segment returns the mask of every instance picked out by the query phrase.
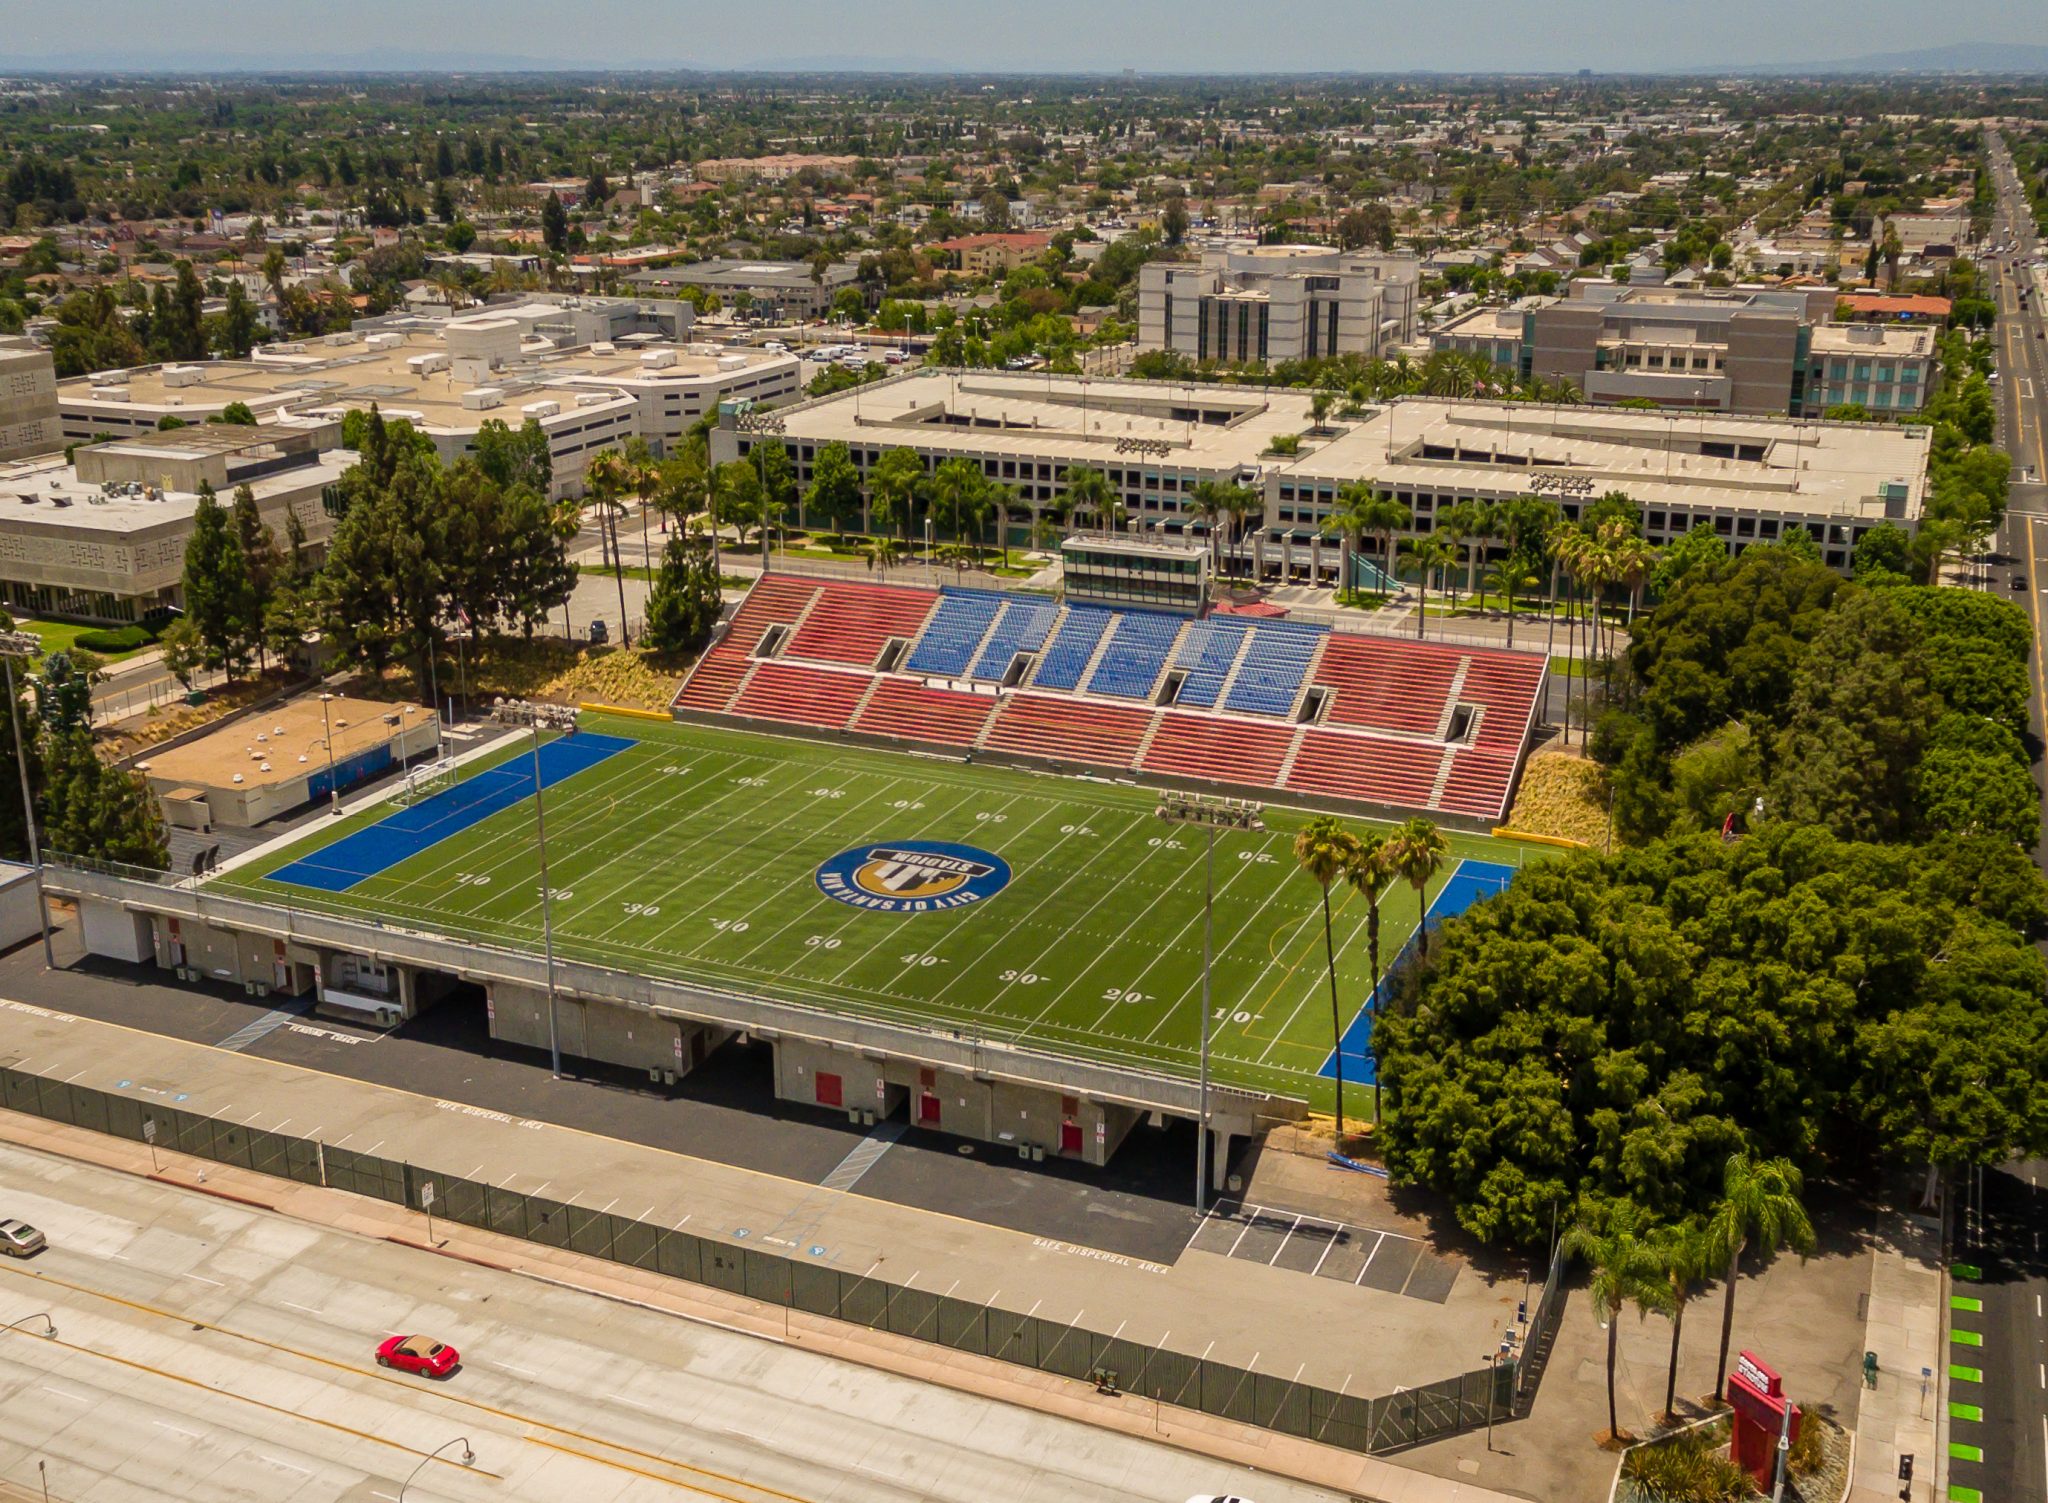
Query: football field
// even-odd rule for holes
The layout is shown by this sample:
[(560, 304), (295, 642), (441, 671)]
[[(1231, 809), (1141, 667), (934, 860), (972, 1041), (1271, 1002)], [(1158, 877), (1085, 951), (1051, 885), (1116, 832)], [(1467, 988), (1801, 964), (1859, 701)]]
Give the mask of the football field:
[[(588, 713), (577, 735), (546, 741), (540, 774), (557, 955), (601, 965), (1191, 1077), (1197, 1070), (1203, 922), (1203, 833), (1157, 819), (1152, 790), (944, 759)], [(531, 754), (524, 737), (463, 768), (460, 783), (405, 810), (389, 804), (359, 812), (212, 878), (212, 889), (540, 951), (542, 931)], [(1333, 1038), (1318, 887), (1294, 863), (1290, 844), (1307, 813), (1268, 806), (1265, 832), (1216, 836), (1211, 1068), (1217, 1081), (1329, 1103)], [(1342, 886), (1332, 892), (1347, 1083), (1367, 1078), (1365, 900)], [(1454, 854), (1428, 893), (1441, 914), (1497, 888), (1536, 849), (1447, 830)], [(1415, 931), (1420, 903), (1404, 882), (1382, 899), (1381, 958), (1384, 970)]]

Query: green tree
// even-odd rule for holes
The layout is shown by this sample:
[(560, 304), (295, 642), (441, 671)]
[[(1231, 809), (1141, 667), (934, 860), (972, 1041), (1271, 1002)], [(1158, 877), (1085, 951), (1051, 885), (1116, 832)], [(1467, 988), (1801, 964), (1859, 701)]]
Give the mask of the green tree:
[(1733, 1327), (1735, 1300), (1743, 1253), (1753, 1246), (1768, 1258), (1787, 1245), (1804, 1257), (1812, 1251), (1816, 1242), (1803, 1202), (1803, 1177), (1797, 1167), (1783, 1158), (1759, 1160), (1746, 1153), (1734, 1153), (1725, 1166), (1722, 1197), (1708, 1222), (1709, 1236), (1726, 1259), (1724, 1307), (1716, 1374), (1716, 1399), (1725, 1399), (1726, 1374)]
[(548, 437), (537, 419), (527, 418), (516, 431), (500, 419), (488, 419), (480, 425), (474, 443), (474, 458), (485, 474), (497, 485), (506, 489), (522, 485), (545, 499), (552, 486), (552, 459)]
[(760, 529), (765, 534), (769, 512), (759, 473), (754, 464), (743, 458), (719, 464), (713, 473), (711, 488), (711, 507), (713, 518), (719, 525), (735, 527), (741, 544), (745, 546), (749, 529)]
[(648, 599), (644, 645), (665, 653), (692, 652), (707, 642), (721, 615), (722, 599), (718, 569), (710, 547), (701, 537), (687, 537), (681, 527), (671, 530), (664, 546), (662, 561)]
[(239, 625), (244, 637), (239, 645), (245, 654), (254, 655), (262, 652), (262, 624), (271, 597), (286, 567), (271, 529), (263, 520), (252, 489), (245, 483), (237, 487), (232, 498), (231, 520), (239, 543), (247, 592), (241, 599)]
[[(1368, 992), (1365, 1009), (1372, 1016), (1374, 1072), (1374, 1120), (1380, 1119), (1381, 1099), (1378, 1066), (1378, 1017), (1383, 990), (1380, 956), (1381, 922), (1379, 904), (1398, 873), (1393, 862), (1399, 849), (1392, 839), (1375, 831), (1357, 837), (1342, 876), (1366, 905), (1368, 949)], [(1342, 1045), (1340, 1036), (1337, 1047), (1340, 1052)]]
[(1609, 1209), (1604, 1231), (1580, 1221), (1568, 1230), (1561, 1245), (1566, 1255), (1588, 1263), (1595, 1315), (1607, 1327), (1606, 1380), (1610, 1435), (1617, 1442), (1623, 1438), (1616, 1407), (1615, 1386), (1620, 1318), (1632, 1303), (1640, 1316), (1668, 1309), (1671, 1296), (1646, 1219), (1639, 1209), (1623, 1201)]
[(93, 686), (103, 677), (87, 653), (78, 655), (88, 661), (81, 663), (71, 654), (59, 651), (46, 656), (35, 694), (39, 720), (48, 732), (59, 735), (90, 731)]
[(1417, 941), (1420, 954), (1427, 958), (1429, 943), (1427, 924), (1427, 889), (1450, 856), (1449, 842), (1434, 822), (1422, 816), (1412, 816), (1397, 827), (1387, 841), (1383, 858), (1391, 872), (1397, 875), (1414, 889), (1418, 905)]
[(184, 608), (206, 650), (208, 666), (226, 666), (232, 673), (245, 669), (255, 621), (260, 620), (247, 560), (233, 517), (219, 504), (210, 485), (201, 482), (186, 547), (182, 583)]
[(822, 518), (838, 531), (851, 531), (860, 521), (862, 498), (861, 475), (846, 444), (835, 441), (822, 446), (814, 458), (812, 483), (804, 494), (803, 508), (806, 518)]
[(1434, 533), (1404, 541), (1403, 551), (1416, 575), (1420, 596), (1416, 614), (1418, 640), (1423, 637), (1427, 618), (1427, 600), (1431, 575), (1455, 565), (1457, 558), (1457, 549), (1449, 539)]
[(870, 523), (883, 533), (898, 529), (906, 545), (911, 540), (917, 502), (927, 483), (923, 462), (914, 450), (899, 447), (885, 450), (869, 469)]
[(1867, 580), (1875, 576), (1898, 575), (1903, 577), (1908, 573), (1911, 535), (1894, 523), (1887, 521), (1871, 528), (1856, 542), (1852, 551), (1853, 574), (1859, 580)]
[(229, 284), (224, 309), (214, 324), (213, 345), (220, 353), (231, 358), (241, 359), (247, 356), (255, 343), (258, 330), (256, 311), (239, 279)]
[(1359, 841), (1331, 816), (1321, 815), (1311, 818), (1296, 834), (1293, 849), (1298, 866), (1319, 886), (1325, 935), (1326, 963), (1331, 1011), (1336, 1110), (1336, 1141), (1341, 1151), (1344, 1139), (1342, 1035), (1343, 1030), (1335, 967), (1333, 928), (1330, 904), (1330, 888), (1359, 860)]
[(1505, 599), (1508, 625), (1506, 646), (1513, 649), (1517, 600), (1543, 584), (1543, 574), (1527, 556), (1517, 552), (1511, 552), (1489, 571), (1483, 584), (1489, 592), (1501, 595)]
[(100, 759), (88, 731), (78, 729), (45, 737), (43, 748), (43, 832), (47, 848), (75, 856), (161, 870), (168, 868), (169, 855), (154, 796), (142, 776), (115, 768)]
[(337, 524), (320, 581), (316, 607), (323, 632), (350, 658), (377, 672), (395, 661), (411, 662), (423, 687), (429, 679), (429, 664), (444, 640), (442, 621), (454, 552), (449, 545), (446, 473), (436, 459), (414, 452), (404, 455), (392, 470), (390, 481), (357, 497)]
[(1070, 466), (1061, 474), (1068, 512), (1078, 523), (1085, 518), (1094, 525), (1115, 530), (1120, 527), (1119, 517), (1122, 510), (1117, 492), (1103, 471), (1089, 466)]
[(550, 255), (559, 257), (566, 252), (568, 237), (568, 224), (567, 215), (558, 195), (551, 190), (541, 205), (540, 222), (544, 246)]
[(1669, 1426), (1681, 1422), (1674, 1404), (1685, 1311), (1700, 1281), (1707, 1279), (1718, 1265), (1718, 1251), (1714, 1239), (1701, 1225), (1691, 1222), (1660, 1228), (1653, 1238), (1654, 1259), (1667, 1284), (1667, 1309), (1672, 1321), (1672, 1336), (1667, 1374), (1667, 1389), (1662, 1421)]

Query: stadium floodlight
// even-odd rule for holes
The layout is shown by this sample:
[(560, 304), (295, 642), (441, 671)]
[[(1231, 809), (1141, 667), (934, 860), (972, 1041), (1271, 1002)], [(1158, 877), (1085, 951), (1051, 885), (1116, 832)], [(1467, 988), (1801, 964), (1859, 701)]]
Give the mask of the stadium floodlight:
[(43, 864), (27, 768), (26, 755), (12, 665), (15, 660), (33, 661), (43, 653), (42, 639), (32, 632), (0, 631), (0, 668), (4, 668), (5, 683), (19, 774), (30, 863), (35, 874), (41, 935), (47, 968), (55, 969), (48, 904), (44, 883)]
[(545, 828), (540, 757), (540, 733), (543, 727), (567, 733), (575, 730), (578, 712), (574, 707), (499, 697), (493, 700), (491, 716), (499, 725), (526, 726), (530, 731), (535, 790), (534, 801), (539, 872), (542, 904), (548, 1029), (552, 1079), (561, 1079), (561, 1061), (558, 1030), (556, 973), (552, 932), (551, 894), (545, 846)]
[[(324, 691), (319, 697), (323, 714), (324, 742), (328, 756), (330, 783), (330, 816), (339, 817), (343, 812), (339, 803), (337, 761), (333, 739), (335, 722), (332, 717), (330, 706), (336, 695)], [(337, 722), (345, 730), (348, 723), (345, 718)]]
[(1199, 1214), (1206, 1209), (1210, 1126), (1209, 1071), (1215, 839), (1218, 829), (1252, 833), (1263, 832), (1262, 805), (1246, 800), (1192, 793), (1165, 792), (1155, 810), (1156, 816), (1169, 823), (1203, 827), (1206, 837), (1204, 935), (1200, 1027), (1199, 1110), (1195, 1205)]

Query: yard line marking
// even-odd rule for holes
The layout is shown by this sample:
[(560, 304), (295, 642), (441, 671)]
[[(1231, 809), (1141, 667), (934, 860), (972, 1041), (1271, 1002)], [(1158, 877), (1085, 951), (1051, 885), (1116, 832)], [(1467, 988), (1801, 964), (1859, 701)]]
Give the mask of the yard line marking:
[(39, 1384), (38, 1387), (59, 1397), (83, 1404), (91, 1401), (65, 1390), (59, 1389), (47, 1384)]
[[(1283, 882), (1275, 882), (1265, 900), (1257, 906), (1238, 928), (1213, 950), (1219, 959), (1237, 954), (1244, 939), (1287, 885)], [(1162, 1014), (1145, 1037), (1145, 1043), (1153, 1042), (1159, 1027), (1183, 1005), (1190, 993), (1199, 993), (1201, 979), (1198, 971), (1193, 978), (1183, 989), (1180, 997)], [(1269, 840), (1258, 848), (1262, 854), (1273, 841)], [(1240, 863), (1247, 868), (1260, 864), (1254, 861)]]

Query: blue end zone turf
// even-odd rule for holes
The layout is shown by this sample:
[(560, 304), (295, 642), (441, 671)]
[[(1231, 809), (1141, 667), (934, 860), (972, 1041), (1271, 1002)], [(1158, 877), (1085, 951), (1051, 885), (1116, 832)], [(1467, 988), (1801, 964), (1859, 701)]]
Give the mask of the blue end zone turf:
[[(1505, 864), (1463, 858), (1427, 910), (1425, 925), (1433, 930), (1446, 919), (1463, 913), (1479, 900), (1501, 893), (1517, 874), (1517, 867)], [(1341, 1045), (1345, 1082), (1372, 1085), (1376, 1079), (1376, 1067), (1369, 1048), (1375, 1008), (1386, 985), (1385, 976), (1392, 976), (1416, 945), (1418, 936), (1413, 934), (1387, 967), (1368, 1006), (1362, 1007), (1345, 1031)], [(1338, 1054), (1333, 1051), (1319, 1071), (1321, 1078), (1334, 1078)], [(1398, 902), (1398, 893), (1390, 892), (1389, 896)]]
[[(534, 758), (525, 752), (269, 874), (267, 879), (330, 892), (342, 892), (424, 851), (436, 843), (530, 797), (534, 791)], [(595, 766), (636, 743), (630, 739), (584, 732), (545, 743), (539, 751), (543, 789)]]

